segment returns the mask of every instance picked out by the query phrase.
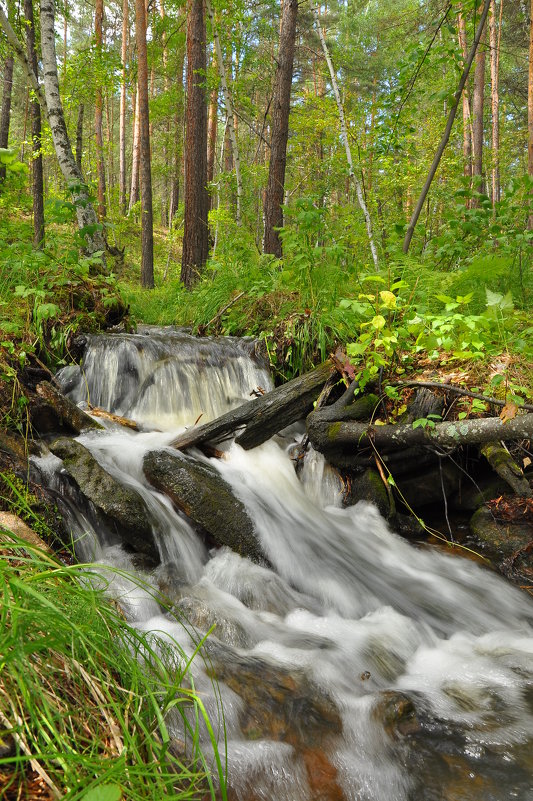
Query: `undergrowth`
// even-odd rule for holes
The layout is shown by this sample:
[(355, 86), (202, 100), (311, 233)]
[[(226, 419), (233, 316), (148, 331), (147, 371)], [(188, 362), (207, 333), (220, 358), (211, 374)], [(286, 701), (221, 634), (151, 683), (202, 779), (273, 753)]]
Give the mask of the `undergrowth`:
[[(0, 796), (5, 799), (65, 797), (72, 801), (118, 801), (122, 799), (196, 799), (216, 796), (211, 773), (215, 772), (225, 797), (223, 769), (214, 735), (203, 706), (189, 677), (189, 661), (184, 654), (167, 661), (151, 639), (128, 625), (116, 607), (87, 581), (87, 566), (67, 566), (5, 532), (0, 532), (0, 571), (3, 577), (0, 616)], [(164, 720), (171, 709), (181, 715), (185, 740), (175, 739)], [(198, 742), (201, 728), (210, 735), (215, 755), (209, 763)]]

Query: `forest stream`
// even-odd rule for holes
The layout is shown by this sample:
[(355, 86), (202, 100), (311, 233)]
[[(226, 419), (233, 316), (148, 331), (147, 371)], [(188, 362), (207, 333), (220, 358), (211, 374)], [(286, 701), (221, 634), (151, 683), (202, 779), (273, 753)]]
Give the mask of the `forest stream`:
[[(296, 424), (250, 452), (228, 439), (214, 457), (193, 449), (183, 457), (168, 445), (185, 428), (213, 419), (273, 384), (251, 340), (194, 338), (176, 330), (157, 329), (143, 333), (91, 336), (81, 367), (67, 366), (56, 376), (63, 391), (78, 404), (89, 403), (138, 422), (138, 432), (107, 420), (104, 429), (83, 433), (73, 444), (51, 444), (52, 454), (32, 459), (35, 472), (56, 494), (80, 562), (94, 561), (131, 624), (157, 637), (163, 652), (179, 661), (193, 653), (199, 640), (214, 627), (192, 665), (195, 688), (207, 708), (223, 754), (227, 752), (228, 798), (242, 801), (531, 801), (533, 796), (533, 604), (527, 595), (471, 560), (412, 545), (390, 530), (373, 505), (364, 502), (342, 509), (340, 484), (321, 456), (310, 450), (298, 475), (290, 455), (304, 428)], [(251, 559), (216, 544), (207, 524), (196, 526), (162, 488), (161, 471), (171, 471), (174, 457), (216, 482), (202, 500), (218, 526), (256, 541)], [(75, 461), (85, 448), (111, 478), (126, 488), (149, 522), (126, 539), (78, 488)], [(185, 740), (179, 718), (167, 722), (176, 741)], [(217, 506), (219, 485), (229, 497), (229, 512)], [(125, 576), (125, 570), (138, 576), (144, 586)]]

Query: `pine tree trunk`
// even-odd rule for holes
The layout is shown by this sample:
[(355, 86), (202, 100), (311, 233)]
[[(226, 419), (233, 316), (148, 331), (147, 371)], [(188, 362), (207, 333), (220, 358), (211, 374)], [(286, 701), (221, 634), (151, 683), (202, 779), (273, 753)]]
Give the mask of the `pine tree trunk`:
[[(35, 99), (31, 103), (32, 135), (32, 185), (33, 207), (34, 247), (41, 249), (44, 245), (45, 237), (43, 163), (41, 147), (41, 111), (39, 102)], [(28, 59), (36, 76), (38, 73), (38, 64), (35, 43), (35, 28), (33, 6), (33, 0), (24, 0), (24, 13), (26, 20), (26, 36)]]
[(146, 41), (146, 8), (144, 0), (136, 0), (135, 6), (136, 22), (136, 36), (138, 67), (138, 88), (140, 171), (141, 195), (141, 244), (142, 248), (141, 263), (141, 285), (146, 288), (154, 288), (153, 241), (153, 218), (152, 195), (150, 137), (147, 48)]
[[(533, 180), (533, 0), (531, 0), (529, 38), (529, 74), (527, 94), (527, 130), (528, 134), (527, 149), (527, 169), (529, 177)], [(528, 226), (529, 230), (533, 232), (533, 211), (529, 214)], [(533, 189), (531, 194), (533, 197)]]
[(187, 41), (187, 96), (185, 156), (185, 218), (181, 272), (181, 280), (187, 288), (191, 288), (199, 278), (208, 256), (208, 203), (207, 180), (207, 108), (204, 85), (204, 78), (206, 67), (206, 33), (203, 9), (203, 0), (188, 0)]
[[(484, 102), (486, 51), (485, 45), (486, 39), (486, 30), (484, 29), (476, 55), (475, 64), (473, 98), (473, 168), (472, 170), (474, 190), (480, 193), (484, 192), (485, 188), (483, 174), (483, 145), (484, 123)], [(474, 198), (474, 206), (478, 205), (478, 200)]]
[[(9, 141), (9, 131), (11, 115), (11, 104), (13, 79), (14, 57), (10, 55), (5, 59), (4, 66), (3, 91), (2, 100), (2, 108), (0, 120), (0, 148), (7, 148)], [(5, 166), (0, 166), (0, 182), (5, 181), (6, 175), (6, 170)]]
[[(95, 133), (97, 168), (97, 179), (98, 215), (100, 220), (104, 220), (106, 216), (106, 185), (103, 140), (103, 103), (102, 88), (98, 77), (96, 86), (95, 99)], [(103, 39), (103, 28), (104, 6), (103, 0), (96, 0), (95, 11), (95, 41), (96, 45), (97, 61), (101, 59)]]
[(492, 201), (493, 207), (500, 201), (500, 155), (499, 150), (500, 146), (499, 127), (499, 61), (500, 45), (501, 15), (504, 0), (500, 0), (500, 26), (496, 21), (496, 2), (492, 0), (489, 21), (489, 25), (491, 88), (492, 134)]
[(139, 102), (139, 91), (137, 85), (134, 98), (133, 109), (133, 134), (132, 157), (132, 165), (129, 207), (130, 212), (135, 204), (139, 201), (139, 184), (140, 162), (140, 125)]
[[(40, 6), (41, 36), (41, 45), (45, 95), (50, 127), (55, 150), (62, 173), (71, 193), (76, 209), (79, 226), (86, 243), (86, 248), (89, 253), (101, 252), (105, 254), (105, 241), (93, 206), (90, 200), (87, 187), (74, 158), (65, 122), (59, 87), (55, 41), (55, 13), (54, 0), (41, 0)], [(101, 260), (106, 261), (103, 254)]]
[(277, 228), (283, 227), (283, 215), (282, 206), (284, 195), (291, 89), (292, 82), (298, 8), (298, 0), (284, 0), (282, 14), (277, 66), (272, 107), (271, 144), (268, 179), (264, 205), (264, 235), (263, 248), (265, 253), (270, 253), (278, 258), (282, 258), (282, 243)]
[(126, 196), (127, 192), (126, 157), (126, 104), (127, 99), (126, 86), (127, 73), (126, 68), (128, 40), (129, 26), (129, 5), (128, 0), (123, 0), (122, 13), (123, 11), (122, 26), (121, 55), (122, 68), (120, 102), (119, 135), (119, 205), (121, 212), (125, 215), (127, 212), (127, 201)]
[[(463, 114), (463, 170), (464, 176), (471, 179), (472, 175), (472, 122), (469, 93), (467, 84), (462, 94)], [(458, 16), (458, 37), (463, 56), (463, 65), (468, 57), (465, 20), (461, 11)]]

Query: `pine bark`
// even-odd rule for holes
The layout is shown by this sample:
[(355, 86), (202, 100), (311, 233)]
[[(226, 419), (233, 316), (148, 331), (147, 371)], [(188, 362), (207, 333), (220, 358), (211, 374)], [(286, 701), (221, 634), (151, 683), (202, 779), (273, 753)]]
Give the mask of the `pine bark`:
[(146, 40), (146, 9), (144, 0), (136, 0), (135, 6), (136, 22), (136, 36), (138, 67), (138, 89), (140, 170), (141, 196), (141, 285), (145, 288), (154, 288), (153, 242), (153, 217), (152, 194), (150, 136), (148, 81), (147, 47)]
[(295, 48), (298, 5), (297, 0), (284, 0), (282, 13), (277, 67), (272, 107), (271, 142), (268, 179), (264, 204), (264, 235), (263, 248), (265, 253), (270, 253), (278, 258), (282, 258), (282, 242), (277, 229), (283, 227), (283, 213), (282, 208), (284, 194), (291, 91)]
[(499, 66), (500, 44), (501, 16), (504, 0), (500, 0), (500, 24), (498, 25), (496, 19), (496, 2), (492, 0), (489, 21), (490, 62), (491, 84), (492, 137), (492, 202), (494, 207), (499, 202), (501, 193), (500, 186), (500, 155), (499, 114)]
[[(98, 215), (100, 220), (104, 220), (106, 216), (106, 187), (104, 153), (103, 140), (103, 103), (102, 88), (99, 76), (97, 82), (95, 96), (95, 135), (96, 147)], [(104, 0), (96, 0), (95, 11), (95, 35), (96, 51), (100, 61), (102, 50), (103, 38)]]
[(206, 66), (206, 33), (203, 0), (188, 0), (187, 41), (187, 96), (185, 158), (185, 217), (181, 271), (181, 280), (187, 288), (191, 288), (200, 276), (208, 256), (208, 206), (207, 175), (207, 108), (204, 85)]
[[(529, 177), (533, 180), (533, 0), (531, 0), (529, 32), (529, 74), (527, 94), (527, 129), (528, 133), (527, 152), (527, 168)], [(528, 226), (529, 230), (533, 232), (533, 211), (529, 214)], [(533, 195), (532, 189), (531, 195)]]
[[(462, 95), (463, 125), (463, 170), (464, 176), (471, 179), (472, 175), (472, 122), (468, 84), (464, 88)], [(460, 12), (458, 16), (458, 37), (463, 56), (463, 66), (466, 61), (468, 53), (467, 47), (466, 28), (463, 14)]]
[(119, 131), (119, 206), (124, 216), (127, 212), (127, 203), (126, 196), (127, 192), (126, 157), (126, 103), (127, 99), (126, 86), (127, 72), (126, 68), (129, 26), (129, 5), (128, 0), (123, 0), (122, 13), (123, 11), (122, 24), (121, 55), (122, 68), (120, 102)]
[(133, 101), (133, 134), (132, 157), (132, 166), (130, 192), (129, 205), (129, 211), (131, 212), (133, 207), (139, 200), (139, 186), (140, 164), (140, 125), (139, 102), (139, 93), (137, 85)]
[[(33, 209), (33, 224), (34, 232), (33, 243), (35, 248), (43, 248), (45, 239), (43, 162), (41, 146), (41, 109), (38, 100), (34, 99), (31, 103), (32, 139), (32, 187)], [(26, 38), (28, 59), (36, 76), (38, 73), (38, 64), (35, 41), (35, 26), (33, 6), (33, 0), (24, 0), (24, 13), (26, 20)]]
[[(9, 132), (11, 116), (11, 104), (13, 79), (14, 57), (10, 55), (5, 59), (4, 66), (3, 91), (2, 98), (2, 108), (0, 120), (0, 148), (4, 149), (8, 147), (9, 139)], [(6, 175), (6, 166), (0, 166), (0, 182), (5, 181)]]
[[(54, 147), (63, 176), (70, 190), (76, 209), (78, 223), (86, 242), (86, 248), (89, 253), (101, 252), (105, 254), (105, 241), (93, 206), (90, 200), (88, 190), (75, 160), (67, 130), (60, 96), (55, 41), (55, 7), (54, 0), (41, 0), (40, 6), (41, 36), (41, 45), (43, 68), (43, 78), (48, 116)], [(102, 260), (106, 259), (102, 254)]]

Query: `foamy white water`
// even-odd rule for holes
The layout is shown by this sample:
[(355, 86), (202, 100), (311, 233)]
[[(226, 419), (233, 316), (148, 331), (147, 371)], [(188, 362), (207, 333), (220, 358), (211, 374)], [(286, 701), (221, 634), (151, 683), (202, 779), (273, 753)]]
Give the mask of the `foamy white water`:
[[(327, 760), (347, 801), (496, 801), (533, 799), (533, 606), (529, 597), (471, 561), (415, 548), (390, 531), (374, 507), (363, 502), (345, 510), (339, 507), (340, 485), (319, 456), (311, 455), (300, 481), (288, 454), (293, 441), (277, 438), (249, 452), (231, 443), (222, 461), (194, 455), (214, 465), (245, 505), (272, 569), (252, 563), (225, 548), (209, 552), (188, 521), (175, 511), (169, 500), (149, 486), (141, 468), (145, 453), (165, 447), (183, 426), (210, 419), (245, 400), (257, 386), (269, 386), (264, 367), (250, 358), (250, 345), (199, 341), (159, 331), (155, 337), (105, 337), (92, 340), (82, 370), (68, 368), (61, 380), (77, 402), (87, 400), (138, 420), (146, 429), (138, 434), (115, 427), (79, 438), (109, 472), (141, 493), (149, 508), (162, 565), (144, 577), (146, 591), (122, 576), (110, 578), (110, 589), (121, 601), (133, 624), (178, 644), (188, 654), (196, 646), (182, 625), (158, 606), (149, 587), (166, 586), (182, 610), (194, 613), (200, 636), (214, 623), (213, 652), (230, 666), (245, 658), (305, 677), (329, 695), (342, 720), (342, 733), (327, 739)], [(318, 789), (312, 787), (305, 749), (285, 741), (246, 738), (241, 727), (247, 704), (236, 690), (220, 682), (226, 728), (230, 785), (238, 800), (318, 801)], [(75, 497), (67, 501), (73, 535), (79, 538), (80, 558), (134, 571), (132, 560), (109, 532), (94, 530), (93, 520), (75, 508)], [(416, 731), (399, 734), (382, 709), (385, 697), (411, 698), (418, 721)], [(201, 659), (194, 660), (195, 683), (216, 723), (220, 711)], [(59, 460), (50, 457), (39, 464), (58, 489), (62, 489)]]

